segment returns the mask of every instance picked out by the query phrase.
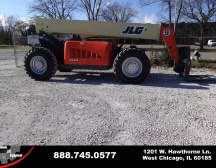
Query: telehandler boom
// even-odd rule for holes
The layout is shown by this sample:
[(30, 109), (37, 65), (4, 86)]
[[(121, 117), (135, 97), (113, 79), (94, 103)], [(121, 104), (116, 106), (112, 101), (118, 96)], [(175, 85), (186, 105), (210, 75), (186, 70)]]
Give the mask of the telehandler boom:
[[(30, 77), (36, 80), (47, 80), (53, 77), (57, 70), (62, 71), (69, 71), (73, 69), (110, 70), (113, 67), (115, 76), (121, 81), (125, 83), (138, 83), (144, 81), (150, 73), (151, 65), (148, 57), (145, 53), (145, 51), (132, 47), (126, 49), (122, 49), (123, 44), (119, 45), (115, 39), (117, 38), (134, 39), (149, 39), (156, 40), (163, 39), (170, 54), (170, 55), (174, 61), (174, 71), (185, 77), (186, 80), (189, 75), (190, 67), (190, 47), (177, 47), (174, 35), (172, 28), (163, 26), (160, 24), (126, 23), (106, 22), (96, 21), (49, 19), (36, 18), (36, 30), (38, 34), (37, 39), (39, 42), (39, 46), (33, 46), (31, 50), (26, 54), (24, 64), (25, 62), (25, 70)], [(73, 38), (66, 40), (59, 40), (53, 36), (57, 34), (73, 34)], [(105, 40), (100, 40), (102, 36), (108, 38)], [(89, 37), (95, 37), (94, 40), (89, 40)]]

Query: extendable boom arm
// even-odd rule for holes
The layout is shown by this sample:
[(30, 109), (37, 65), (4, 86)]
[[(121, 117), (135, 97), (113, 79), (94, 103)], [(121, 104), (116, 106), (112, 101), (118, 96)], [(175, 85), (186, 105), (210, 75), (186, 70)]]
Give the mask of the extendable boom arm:
[(160, 29), (161, 25), (159, 24), (151, 24), (133, 23), (111, 22), (96, 21), (78, 20), (73, 20), (51, 19), (45, 19), (37, 18), (36, 21), (36, 31), (38, 32), (41, 30), (49, 34), (55, 33), (64, 34), (78, 34), (82, 37), (95, 36), (105, 36), (123, 38), (149, 39), (151, 39), (158, 40), (160, 35)]
[(171, 27), (164, 27), (159, 24), (154, 24), (132, 23), (110, 22), (95, 21), (77, 20), (48, 19), (36, 18), (36, 31), (39, 32), (40, 30), (45, 32), (49, 34), (55, 34), (53, 33), (62, 34), (78, 34), (82, 37), (95, 36), (105, 36), (121, 38), (143, 39), (147, 39), (156, 40), (163, 39), (171, 56), (174, 61), (178, 64), (180, 60), (179, 53), (176, 44), (175, 38)]

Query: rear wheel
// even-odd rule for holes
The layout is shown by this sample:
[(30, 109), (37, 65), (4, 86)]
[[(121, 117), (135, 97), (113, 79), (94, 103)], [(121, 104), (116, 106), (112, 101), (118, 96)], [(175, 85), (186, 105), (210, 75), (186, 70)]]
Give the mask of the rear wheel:
[(148, 58), (145, 53), (140, 50), (131, 48), (129, 48), (119, 53), (115, 60), (114, 61), (114, 73), (119, 80), (125, 83), (139, 83), (146, 79), (150, 72), (150, 62)]
[(40, 48), (35, 48), (31, 50), (26, 54), (24, 64), (26, 72), (32, 79), (39, 80), (47, 80), (54, 76), (57, 70), (57, 62), (56, 58), (53, 53), (49, 50), (45, 48), (39, 47)]

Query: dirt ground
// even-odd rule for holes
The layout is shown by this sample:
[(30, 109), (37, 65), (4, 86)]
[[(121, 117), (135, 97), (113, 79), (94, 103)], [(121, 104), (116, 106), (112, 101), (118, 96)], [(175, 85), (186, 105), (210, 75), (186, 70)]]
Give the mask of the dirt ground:
[(0, 119), (1, 123), (0, 132), (0, 144), (9, 145), (216, 145), (216, 72), (208, 69), (192, 69), (191, 74), (196, 75), (208, 75), (209, 81), (187, 82), (170, 68), (164, 68), (160, 67), (152, 68), (149, 77), (142, 83), (137, 85), (125, 84), (118, 81), (114, 75), (112, 70), (106, 71), (93, 71), (75, 70), (67, 73), (59, 72), (49, 81), (33, 81), (26, 73), (23, 66), (23, 57), (25, 52), (18, 52), (18, 61), (19, 67), (15, 66), (14, 56), (12, 50), (0, 50)]

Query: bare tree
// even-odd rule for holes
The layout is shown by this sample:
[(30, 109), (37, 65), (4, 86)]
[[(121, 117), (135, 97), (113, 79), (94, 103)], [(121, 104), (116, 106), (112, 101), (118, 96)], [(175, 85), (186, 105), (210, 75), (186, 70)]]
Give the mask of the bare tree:
[[(140, 5), (142, 6), (146, 6), (156, 3), (161, 3), (162, 10), (164, 11), (168, 11), (168, 20), (169, 26), (171, 26), (173, 22), (173, 20), (175, 20), (174, 23), (175, 21), (174, 25), (176, 26), (180, 19), (182, 7), (183, 7), (183, 2), (185, 1), (181, 0), (139, 0)], [(175, 31), (175, 26), (174, 29)]]
[(40, 16), (41, 17), (49, 18), (54, 19), (72, 19), (73, 13), (78, 7), (77, 0), (35, 0), (30, 4), (28, 4), (29, 12)]
[(213, 19), (216, 14), (216, 1), (214, 0), (187, 0), (186, 2), (185, 0), (185, 5), (188, 6), (182, 9), (182, 14), (191, 20), (194, 20), (199, 24), (200, 28), (200, 49), (203, 49), (203, 42), (202, 37), (204, 36), (205, 32), (209, 26), (208, 23)]
[(5, 27), (6, 31), (7, 31), (12, 34), (13, 29), (15, 24), (17, 20), (17, 18), (15, 16), (11, 15), (9, 16), (4, 16), (5, 18)]
[(110, 3), (105, 6), (101, 11), (100, 16), (101, 16), (103, 20), (113, 22), (131, 22), (131, 19), (134, 17), (138, 17), (139, 12), (135, 9), (130, 7), (131, 3), (121, 4), (117, 2), (115, 2), (112, 4)]
[(173, 29), (174, 27), (174, 32), (175, 32), (177, 25), (182, 17), (183, 17), (181, 13), (182, 9), (184, 5), (184, 1), (182, 0), (162, 0), (162, 7), (163, 7), (165, 12), (168, 11), (169, 15), (168, 13), (169, 19), (168, 18), (169, 26), (172, 26), (172, 23), (174, 23)]
[(80, 7), (81, 11), (85, 12), (87, 14), (88, 20), (98, 21), (99, 19), (99, 14), (101, 10), (105, 5), (105, 3), (106, 5), (105, 0), (80, 0)]
[(146, 6), (159, 2), (161, 2), (161, 0), (139, 0), (140, 5), (142, 6)]
[(139, 0), (141, 6), (147, 6), (152, 4), (161, 2), (162, 4), (162, 6), (167, 5), (168, 7), (168, 11), (169, 15), (168, 13), (169, 21), (169, 26), (171, 26), (172, 20), (172, 11), (171, 13), (172, 9), (171, 4), (171, 0)]
[(214, 0), (187, 0), (185, 3), (185, 4), (187, 7), (188, 8), (183, 8), (182, 13), (184, 15), (188, 18), (192, 20), (193, 20), (197, 21), (201, 29), (201, 37), (203, 37), (205, 29), (208, 28), (208, 23), (216, 14), (216, 1)]
[(12, 34), (14, 30), (15, 22), (16, 24), (17, 19), (16, 17), (12, 15), (8, 16), (4, 15), (3, 20), (0, 21), (1, 25), (0, 23), (0, 43), (3, 44), (10, 44), (11, 46), (12, 42)]
[(178, 23), (180, 19), (183, 6), (183, 0), (179, 0), (178, 2), (177, 0), (174, 6), (175, 6), (175, 11), (174, 14), (175, 12), (174, 16), (175, 14), (174, 18), (175, 16), (174, 27), (174, 33), (176, 29), (176, 26)]
[(2, 20), (0, 20), (0, 31), (1, 33), (4, 29), (2, 22)]

